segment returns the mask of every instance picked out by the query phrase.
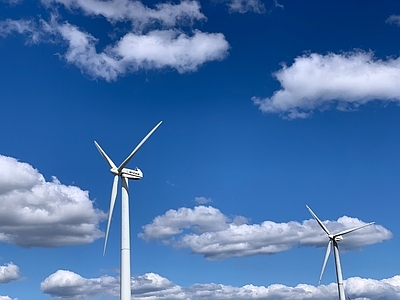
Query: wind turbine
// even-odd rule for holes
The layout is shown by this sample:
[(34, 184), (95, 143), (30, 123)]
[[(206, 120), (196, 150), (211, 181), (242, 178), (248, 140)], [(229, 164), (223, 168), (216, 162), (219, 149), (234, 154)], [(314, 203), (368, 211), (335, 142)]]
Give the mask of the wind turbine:
[(326, 265), (329, 256), (331, 249), (333, 246), (336, 269), (337, 282), (338, 286), (339, 300), (346, 300), (344, 291), (342, 273), (339, 255), (339, 249), (337, 243), (343, 240), (343, 235), (344, 235), (370, 225), (374, 224), (375, 222), (368, 223), (357, 227), (345, 230), (335, 234), (331, 234), (327, 228), (310, 208), (310, 207), (306, 205), (307, 208), (311, 214), (326, 234), (328, 235), (329, 239), (323, 264), (318, 284), (320, 284)]
[(122, 185), (122, 199), (121, 204), (122, 208), (121, 227), (121, 248), (120, 271), (120, 300), (131, 300), (130, 271), (130, 242), (129, 219), (129, 204), (128, 183), (128, 179), (137, 180), (141, 179), (143, 175), (142, 171), (138, 168), (133, 169), (124, 168), (139, 149), (160, 125), (161, 125), (162, 121), (160, 121), (143, 139), (123, 162), (118, 168), (95, 140), (94, 142), (98, 150), (110, 167), (110, 172), (114, 174), (114, 178), (111, 195), (110, 207), (103, 252), (103, 256), (105, 254), (109, 231), (113, 211), (117, 193), (117, 189), (119, 177), (121, 177)]

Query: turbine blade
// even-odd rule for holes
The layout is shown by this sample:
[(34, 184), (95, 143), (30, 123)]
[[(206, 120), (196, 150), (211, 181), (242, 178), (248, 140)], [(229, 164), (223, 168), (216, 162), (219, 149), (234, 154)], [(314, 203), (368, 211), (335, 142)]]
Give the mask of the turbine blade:
[(334, 234), (334, 237), (347, 234), (348, 233), (352, 232), (365, 227), (368, 226), (369, 226), (375, 223), (376, 222), (371, 222), (367, 224), (366, 224), (353, 228), (342, 231), (338, 233)]
[(121, 172), (124, 167), (128, 164), (130, 160), (136, 153), (139, 149), (153, 133), (161, 124), (163, 122), (161, 121), (142, 139), (142, 140), (131, 153), (121, 164), (118, 168), (118, 172)]
[(327, 234), (328, 235), (330, 235), (330, 233), (328, 229), (326, 227), (322, 222), (310, 208), (310, 207), (306, 205), (307, 208), (311, 214), (317, 222), (321, 227)]
[(326, 264), (330, 254), (332, 241), (330, 239), (327, 246), (327, 247), (325, 256), (322, 268), (319, 279), (318, 286), (320, 283), (326, 266)]
[(113, 162), (107, 155), (105, 152), (95, 140), (94, 142), (96, 147), (102, 156), (104, 158), (111, 168), (116, 168), (115, 164)]
[(119, 176), (115, 174), (114, 178), (111, 195), (110, 206), (107, 226), (105, 239), (103, 251), (103, 256), (104, 256), (106, 249), (108, 238), (109, 231), (110, 227), (111, 220), (114, 207), (117, 193), (118, 182)]

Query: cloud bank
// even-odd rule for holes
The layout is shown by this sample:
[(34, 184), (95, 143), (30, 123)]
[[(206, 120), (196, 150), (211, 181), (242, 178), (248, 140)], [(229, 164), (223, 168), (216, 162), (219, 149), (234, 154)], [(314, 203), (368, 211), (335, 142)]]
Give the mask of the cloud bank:
[[(246, 300), (250, 299), (277, 300), (301, 300), (305, 299), (312, 300), (332, 300), (337, 299), (337, 283), (316, 286), (305, 284), (300, 284), (294, 287), (286, 286), (282, 284), (273, 284), (269, 286), (256, 286), (251, 284), (240, 287), (211, 283), (207, 284), (195, 284), (189, 287), (182, 287), (155, 273), (148, 273), (142, 276), (131, 277), (131, 283), (132, 299), (152, 300), (165, 299), (196, 299), (219, 300), (225, 299)], [(84, 278), (74, 272), (59, 270), (45, 279), (41, 284), (41, 292), (60, 299), (86, 299), (91, 297), (106, 296), (119, 297), (119, 279), (109, 276), (105, 276), (98, 278)], [(346, 295), (355, 300), (370, 300), (375, 299), (396, 300), (400, 299), (400, 275), (391, 278), (379, 280), (354, 277), (347, 279), (344, 283)]]
[[(103, 276), (99, 278), (85, 278), (71, 271), (63, 270), (59, 270), (52, 274), (41, 283), (40, 287), (43, 292), (53, 297), (75, 299), (84, 299), (101, 295), (106, 296), (119, 296), (119, 279), (111, 276)], [(148, 273), (142, 276), (131, 277), (131, 283), (132, 299), (158, 299), (159, 295), (163, 299), (174, 299), (179, 293), (180, 288), (167, 279), (153, 273)], [(172, 294), (172, 298), (167, 297)]]
[[(178, 4), (164, 3), (156, 4), (154, 8), (145, 7), (140, 1), (117, 0), (111, 1), (87, 0), (42, 0), (43, 5), (50, 11), (50, 21), (42, 19), (36, 20), (34, 18), (17, 20), (8, 19), (0, 22), (0, 36), (5, 37), (14, 34), (21, 34), (25, 36), (28, 44), (51, 43), (66, 45), (66, 52), (61, 55), (67, 62), (76, 66), (84, 73), (95, 79), (99, 78), (108, 81), (115, 81), (118, 77), (144, 70), (173, 69), (180, 73), (193, 72), (207, 62), (222, 60), (228, 55), (229, 45), (222, 33), (208, 33), (193, 29), (182, 30), (183, 27), (192, 28), (195, 21), (206, 20), (205, 16), (200, 11), (200, 4), (195, 1), (183, 1)], [(55, 12), (59, 6), (65, 7), (70, 12), (83, 12), (84, 16), (105, 18), (113, 29), (115, 34), (119, 32), (126, 32), (126, 23), (131, 24), (131, 29), (100, 49), (95, 49), (101, 41), (86, 30), (66, 21), (61, 21), (61, 16)]]
[[(193, 253), (200, 254), (209, 259), (220, 259), (235, 257), (257, 255), (268, 255), (291, 249), (294, 245), (321, 247), (326, 247), (328, 240), (327, 236), (313, 219), (306, 220), (301, 223), (294, 221), (286, 223), (276, 223), (272, 221), (265, 221), (260, 224), (248, 224), (248, 220), (242, 216), (237, 216), (231, 219), (212, 206), (197, 206), (193, 209), (187, 208), (181, 208), (177, 210), (169, 210), (163, 215), (155, 217), (152, 223), (143, 226), (143, 232), (138, 235), (147, 241), (161, 239), (164, 243), (179, 248), (190, 248)], [(340, 244), (340, 249), (358, 249), (364, 246), (378, 243), (391, 238), (392, 233), (380, 225), (372, 225), (350, 234)], [(335, 221), (325, 221), (326, 226), (332, 233), (339, 232), (346, 229), (362, 225), (366, 223), (356, 218), (344, 216)]]
[(304, 118), (309, 117), (316, 109), (321, 111), (333, 108), (344, 111), (356, 109), (362, 105), (375, 101), (385, 104), (392, 102), (399, 104), (400, 100), (400, 58), (390, 58), (383, 60), (375, 58), (372, 52), (354, 51), (349, 53), (337, 54), (331, 53), (324, 55), (313, 53), (297, 57), (291, 66), (283, 65), (282, 69), (272, 75), (281, 83), (281, 89), (275, 92), (268, 98), (252, 97), (252, 101), (263, 113), (278, 113), (282, 117), (287, 119)]
[(41, 174), (29, 164), (20, 162), (14, 158), (0, 155), (0, 203), (0, 242), (16, 244), (21, 247), (55, 247), (90, 243), (99, 238), (103, 237), (103, 233), (99, 229), (99, 222), (106, 218), (106, 214), (94, 207), (94, 202), (89, 199), (88, 193), (75, 186), (67, 186), (60, 183), (54, 176), (52, 182), (47, 182)]

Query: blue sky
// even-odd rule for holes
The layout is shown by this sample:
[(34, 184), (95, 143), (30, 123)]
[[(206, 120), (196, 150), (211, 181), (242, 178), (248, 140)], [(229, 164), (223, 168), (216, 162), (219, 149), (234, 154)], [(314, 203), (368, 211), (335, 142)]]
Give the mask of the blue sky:
[(399, 121), (400, 85), (400, 1), (290, 1), (229, 0), (154, 2), (79, 0), (44, 0), (38, 1), (0, 0), (0, 104), (0, 299), (118, 299), (120, 215), (120, 193), (117, 198), (106, 254), (102, 254), (112, 180), (108, 167), (94, 146), (95, 139), (118, 166), (159, 120), (164, 121), (127, 166), (142, 168), (143, 180), (130, 182), (132, 299), (337, 299), (333, 258), (329, 260), (321, 285), (317, 284), (328, 239), (305, 208), (307, 203), (332, 232), (374, 221), (374, 225), (350, 234), (339, 244), (346, 292), (351, 299), (400, 299), (399, 228), (398, 224), (400, 163)]

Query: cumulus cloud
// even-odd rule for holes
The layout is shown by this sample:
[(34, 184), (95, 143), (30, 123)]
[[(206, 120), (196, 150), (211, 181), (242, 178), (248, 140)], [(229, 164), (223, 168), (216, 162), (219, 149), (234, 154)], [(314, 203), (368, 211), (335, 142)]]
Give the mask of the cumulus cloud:
[(75, 186), (67, 186), (59, 182), (55, 177), (49, 182), (44, 179), (43, 175), (27, 163), (20, 162), (14, 158), (0, 155), (0, 203), (0, 242), (15, 244), (22, 247), (53, 247), (84, 244), (90, 243), (104, 235), (98, 228), (99, 222), (106, 218), (106, 214), (94, 207), (94, 202), (89, 199), (88, 193)]
[(12, 281), (16, 280), (20, 278), (19, 271), (19, 267), (11, 262), (0, 267), (0, 284), (4, 283), (8, 283)]
[(390, 58), (383, 60), (375, 58), (372, 52), (355, 51), (350, 53), (337, 54), (331, 53), (324, 55), (313, 53), (297, 57), (291, 66), (283, 65), (282, 69), (272, 75), (281, 83), (281, 89), (275, 92), (268, 98), (252, 97), (252, 101), (263, 113), (278, 113), (284, 118), (291, 119), (308, 117), (316, 110), (324, 111), (333, 107), (343, 111), (356, 109), (360, 106), (375, 101), (379, 101), (385, 104), (391, 102), (400, 103), (400, 91), (398, 87), (400, 83), (400, 58)]
[[(12, 262), (5, 264), (2, 266), (0, 266), (0, 284), (3, 284), (8, 283), (12, 281), (17, 280), (20, 278), (19, 271), (19, 267), (13, 263)], [(16, 298), (12, 298), (8, 296), (2, 295), (0, 295), (0, 300), (19, 300)]]
[(73, 272), (66, 270), (59, 270), (52, 274), (41, 283), (40, 287), (43, 292), (52, 296), (62, 298), (70, 298), (83, 299), (100, 294), (109, 295), (118, 294), (118, 279), (110, 276), (103, 276), (99, 278), (85, 278)]
[[(71, 299), (84, 299), (101, 295), (106, 296), (119, 296), (119, 279), (111, 276), (103, 276), (99, 278), (85, 278), (71, 271), (63, 270), (59, 270), (52, 274), (41, 283), (40, 287), (43, 292), (52, 296), (62, 299), (66, 298)], [(147, 273), (141, 276), (136, 276), (131, 278), (131, 285), (132, 299), (156, 299), (160, 296), (173, 295), (178, 295), (181, 289), (165, 278), (155, 273)], [(179, 299), (177, 298), (167, 298), (170, 299)], [(160, 299), (164, 299), (162, 296)]]
[[(279, 300), (289, 299), (294, 300), (332, 300), (337, 299), (337, 283), (316, 286), (305, 284), (300, 284), (294, 287), (286, 286), (282, 284), (273, 284), (269, 286), (257, 286), (250, 284), (240, 287), (212, 283), (202, 284), (194, 284), (189, 287), (182, 287), (155, 273), (148, 273), (142, 276), (131, 277), (131, 283), (132, 299), (152, 300), (165, 299), (196, 299), (219, 300), (225, 299), (246, 300), (250, 299)], [(119, 292), (119, 279), (109, 276), (86, 279), (75, 273), (70, 271), (59, 270), (44, 280), (41, 284), (41, 290), (45, 293), (60, 299), (85, 299), (97, 296), (112, 296), (117, 297)], [(345, 280), (344, 284), (346, 293), (351, 299), (366, 300), (378, 299), (396, 300), (400, 299), (400, 275), (391, 278), (380, 280), (353, 277)]]
[(198, 233), (207, 232), (220, 231), (228, 228), (228, 217), (222, 214), (219, 210), (212, 207), (197, 206), (193, 209), (187, 208), (181, 208), (177, 210), (169, 210), (164, 215), (156, 217), (151, 224), (148, 224), (143, 227), (144, 232), (139, 234), (140, 237), (146, 240), (161, 239), (170, 237), (182, 233), (184, 229), (191, 229)]
[(4, 37), (13, 34), (21, 34), (26, 36), (28, 43), (36, 44), (43, 42), (60, 43), (67, 46), (65, 54), (61, 55), (67, 62), (75, 65), (84, 73), (95, 79), (99, 78), (112, 81), (124, 75), (142, 70), (174, 69), (180, 73), (191, 72), (195, 71), (206, 62), (224, 59), (228, 55), (229, 45), (223, 34), (202, 32), (194, 29), (183, 31), (181, 27), (188, 24), (192, 27), (195, 20), (206, 19), (200, 11), (199, 3), (195, 1), (183, 1), (179, 4), (164, 3), (155, 5), (155, 9), (147, 7), (138, 1), (118, 0), (110, 1), (88, 0), (41, 0), (52, 12), (55, 5), (63, 5), (70, 10), (83, 11), (85, 15), (94, 16), (101, 16), (108, 20), (114, 29), (118, 29), (118, 22), (132, 22), (132, 28), (130, 32), (126, 33), (99, 50), (95, 49), (100, 40), (84, 29), (65, 21), (60, 21), (61, 16), (51, 12), (50, 21), (40, 20), (12, 20), (8, 19), (0, 22), (0, 36)]
[(391, 278), (380, 280), (365, 278), (356, 277), (350, 278), (346, 281), (346, 295), (353, 299), (387, 299), (389, 300), (400, 299), (400, 276), (398, 275)]
[[(325, 247), (328, 242), (327, 236), (313, 219), (306, 220), (301, 223), (294, 221), (286, 223), (276, 223), (272, 221), (265, 221), (260, 224), (249, 224), (248, 219), (242, 216), (237, 216), (231, 219), (223, 214), (216, 208), (209, 206), (197, 206), (193, 209), (187, 208), (181, 208), (177, 210), (169, 210), (164, 215), (158, 216), (149, 224), (143, 226), (143, 232), (138, 236), (148, 241), (159, 239), (163, 240), (165, 244), (170, 244), (175, 247), (190, 248), (193, 253), (200, 254), (209, 259), (221, 259), (231, 257), (258, 255), (268, 255), (291, 249), (294, 245)], [(363, 246), (374, 244), (392, 238), (392, 233), (380, 225), (373, 225), (348, 234), (340, 244), (340, 249), (358, 249)], [(327, 228), (333, 233), (365, 224), (366, 223), (356, 218), (344, 216), (335, 221), (325, 221)]]

